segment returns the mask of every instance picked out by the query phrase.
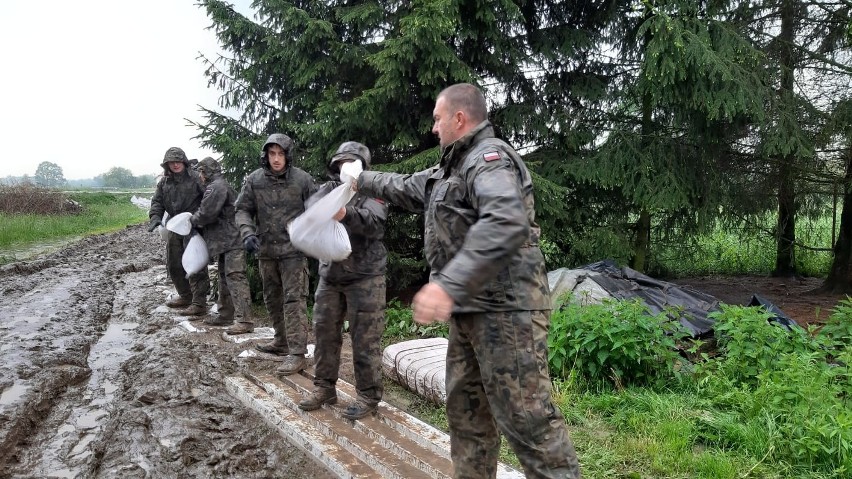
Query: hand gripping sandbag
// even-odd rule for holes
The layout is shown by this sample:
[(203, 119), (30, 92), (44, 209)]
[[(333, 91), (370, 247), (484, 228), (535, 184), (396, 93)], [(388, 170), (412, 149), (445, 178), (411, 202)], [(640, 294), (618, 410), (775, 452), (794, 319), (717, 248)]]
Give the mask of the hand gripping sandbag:
[(169, 219), (166, 225), (166, 229), (180, 235), (185, 236), (189, 234), (192, 228), (190, 220), (192, 215), (189, 211), (188, 212), (180, 213)]
[(342, 184), (310, 206), (305, 212), (288, 224), (288, 231), (292, 245), (310, 257), (326, 261), (339, 261), (347, 258), (351, 252), (351, 246), (348, 234), (344, 226), (339, 222), (333, 219), (334, 215), (351, 200), (355, 193), (349, 184)]
[(207, 266), (209, 260), (209, 256), (206, 243), (200, 234), (194, 234), (189, 240), (182, 257), (182, 265), (187, 274), (187, 278), (191, 275), (197, 273)]
[(168, 241), (168, 230), (163, 225), (167, 224), (168, 220), (169, 220), (169, 216), (168, 212), (164, 212), (161, 223), (157, 228), (159, 234), (163, 241)]

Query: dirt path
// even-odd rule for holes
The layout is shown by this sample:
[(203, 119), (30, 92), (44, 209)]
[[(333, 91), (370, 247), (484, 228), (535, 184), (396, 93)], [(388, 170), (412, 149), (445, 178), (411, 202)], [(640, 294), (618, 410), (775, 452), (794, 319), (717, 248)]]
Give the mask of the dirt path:
[(675, 279), (671, 281), (681, 285), (687, 285), (712, 295), (726, 303), (736, 305), (748, 304), (753, 294), (758, 294), (778, 307), (789, 317), (802, 326), (812, 323), (818, 324), (825, 321), (832, 310), (845, 296), (841, 294), (818, 294), (812, 293), (824, 283), (821, 278), (777, 278), (766, 276), (743, 275), (732, 277), (710, 276)]
[(162, 259), (162, 245), (156, 236), (139, 226), (114, 234), (89, 237), (59, 252), (37, 260), (6, 265), (0, 269), (0, 457), (0, 477), (125, 478), (175, 477), (190, 478), (227, 477), (263, 478), (276, 477), (321, 479), (329, 476), (311, 460), (281, 438), (255, 414), (225, 392), (222, 378), (243, 368), (272, 369), (273, 364), (263, 361), (237, 362), (238, 347), (219, 339), (218, 333), (191, 334), (175, 326), (172, 312), (161, 305), (170, 292)]

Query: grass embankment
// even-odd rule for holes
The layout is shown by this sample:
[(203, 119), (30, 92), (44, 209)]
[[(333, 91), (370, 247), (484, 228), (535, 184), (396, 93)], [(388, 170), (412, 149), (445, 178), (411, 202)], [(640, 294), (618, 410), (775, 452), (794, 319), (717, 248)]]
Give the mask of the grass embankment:
[[(147, 211), (130, 203), (131, 193), (79, 192), (64, 194), (55, 191), (36, 188), (25, 189), (4, 187), (0, 189), (0, 202), (4, 206), (0, 214), (0, 263), (16, 260), (11, 250), (18, 251), (26, 250), (28, 246), (41, 243), (116, 231), (129, 225), (143, 223), (147, 218)], [(17, 195), (11, 199), (8, 195)], [(66, 200), (75, 202), (76, 206)]]

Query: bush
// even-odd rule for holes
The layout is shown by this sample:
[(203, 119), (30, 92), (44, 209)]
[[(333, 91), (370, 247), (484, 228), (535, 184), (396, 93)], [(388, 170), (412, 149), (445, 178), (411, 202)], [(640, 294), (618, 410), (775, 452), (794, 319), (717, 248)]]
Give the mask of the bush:
[(0, 185), (0, 212), (8, 214), (25, 214), (48, 215), (79, 214), (83, 209), (78, 202), (72, 200), (58, 190), (40, 187), (29, 184), (8, 186)]
[(606, 301), (602, 304), (582, 305), (571, 300), (552, 315), (548, 341), (548, 361), (552, 374), (566, 379), (574, 368), (583, 378), (591, 383), (610, 383), (618, 387), (629, 384), (635, 385), (654, 384), (678, 375), (683, 363), (676, 349), (676, 340), (686, 335), (678, 322), (671, 320), (664, 312), (653, 316), (639, 299), (631, 301)]
[(819, 330), (816, 336), (820, 343), (830, 351), (837, 350), (841, 350), (852, 343), (852, 300), (848, 297), (840, 301), (833, 309), (829, 317)]
[(708, 317), (715, 321), (714, 334), (719, 350), (719, 358), (700, 367), (699, 370), (709, 368), (718, 369), (720, 373), (737, 383), (753, 383), (756, 377), (763, 371), (774, 369), (779, 358), (785, 353), (808, 353), (816, 350), (819, 346), (804, 329), (796, 327), (789, 330), (775, 322), (770, 322), (771, 315), (762, 307), (731, 306), (723, 304), (720, 311), (710, 313)]

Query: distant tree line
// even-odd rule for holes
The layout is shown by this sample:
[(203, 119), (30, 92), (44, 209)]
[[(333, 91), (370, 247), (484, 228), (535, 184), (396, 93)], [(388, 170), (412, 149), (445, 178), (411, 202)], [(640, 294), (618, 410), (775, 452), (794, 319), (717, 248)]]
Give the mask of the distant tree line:
[[(196, 125), (204, 145), (222, 153), (226, 174), (237, 184), (255, 167), (262, 140), (271, 132), (283, 131), (297, 140), (299, 165), (321, 178), (326, 160), (340, 142), (354, 139), (370, 146), (377, 169), (409, 173), (437, 163), (437, 141), (430, 131), (433, 102), (440, 89), (457, 82), (474, 82), (487, 92), (491, 118), (502, 137), (520, 149), (535, 176), (537, 216), (543, 228), (543, 245), (559, 259), (551, 268), (611, 258), (641, 271), (664, 274), (655, 258), (662, 245), (690, 245), (720, 225), (739, 229), (774, 218), (769, 234), (776, 246), (774, 275), (798, 275), (796, 251), (815, 246), (802, 244), (796, 233), (797, 220), (832, 215), (834, 203), (842, 210), (827, 289), (852, 292), (852, 50), (849, 3), (815, 0), (702, 1), (692, 0), (567, 2), (551, 0), (480, 0), (396, 2), (368, 0), (298, 1), (256, 0), (251, 18), (236, 12), (226, 0), (201, 0), (226, 56), (205, 59), (208, 83), (222, 91), (217, 107), (242, 113), (234, 118), (211, 107)], [(387, 237), (394, 261), (422, 268), (419, 220), (395, 213)]]
[(20, 176), (8, 176), (0, 179), (0, 184), (10, 185), (29, 184), (50, 188), (73, 187), (106, 188), (153, 188), (156, 184), (156, 177), (152, 175), (146, 175), (134, 176), (130, 170), (122, 167), (113, 167), (105, 173), (89, 179), (66, 180), (61, 167), (55, 163), (44, 161), (39, 164), (33, 176), (26, 175)]

